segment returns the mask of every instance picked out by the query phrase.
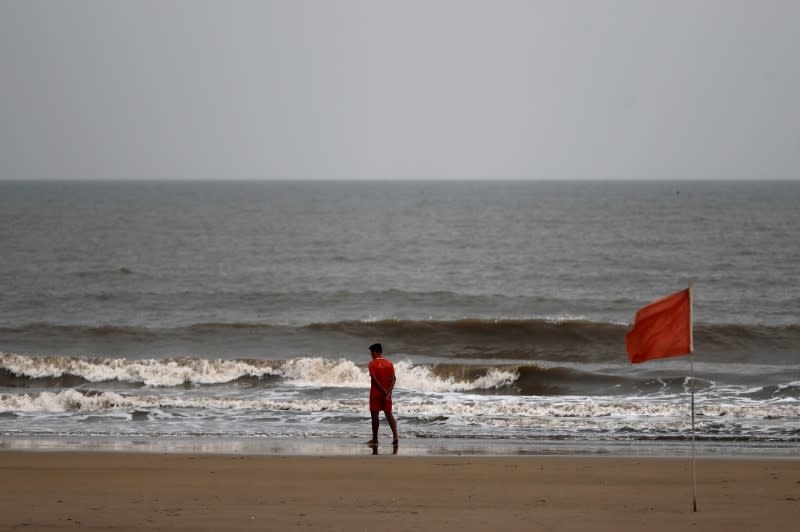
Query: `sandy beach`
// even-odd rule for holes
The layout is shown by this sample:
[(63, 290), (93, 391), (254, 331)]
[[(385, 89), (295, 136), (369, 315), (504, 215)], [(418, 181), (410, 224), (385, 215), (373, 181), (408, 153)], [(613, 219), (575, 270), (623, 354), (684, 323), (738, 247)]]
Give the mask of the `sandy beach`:
[(800, 460), (701, 459), (697, 463), (697, 512), (692, 512), (691, 466), (686, 459), (573, 457), (375, 456), (258, 456), (0, 451), (0, 477), (2, 481), (0, 524), (1, 530), (229, 530), (492, 530), (682, 530), (795, 530), (800, 512)]

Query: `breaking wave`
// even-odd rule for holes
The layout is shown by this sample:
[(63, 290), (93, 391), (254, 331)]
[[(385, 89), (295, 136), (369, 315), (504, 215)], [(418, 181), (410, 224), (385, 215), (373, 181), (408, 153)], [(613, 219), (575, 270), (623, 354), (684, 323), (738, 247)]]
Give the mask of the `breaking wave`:
[[(91, 358), (67, 356), (29, 356), (12, 353), (0, 353), (0, 386), (10, 388), (40, 387), (58, 389), (73, 388), (102, 383), (120, 383), (132, 387), (185, 388), (233, 384), (268, 389), (277, 385), (310, 388), (368, 388), (370, 380), (365, 366), (343, 358), (301, 357), (285, 360), (180, 358), (161, 359)], [(602, 369), (545, 363), (509, 364), (465, 364), (451, 363), (417, 364), (407, 360), (395, 361), (399, 389), (421, 393), (470, 393), (521, 396), (672, 396), (688, 392), (687, 377), (667, 371), (650, 372)], [(758, 375), (736, 386), (733, 392), (715, 383), (713, 374), (695, 381), (699, 392), (719, 390), (753, 400), (797, 399), (800, 395), (798, 382), (788, 382), (778, 366), (770, 382), (765, 382), (767, 367), (760, 367)]]
[[(277, 361), (202, 359), (195, 358), (130, 360), (117, 358), (87, 358), (64, 356), (31, 357), (10, 353), (0, 353), (0, 385), (8, 387), (25, 387), (34, 384), (53, 387), (73, 387), (86, 383), (118, 382), (157, 387), (222, 384), (240, 381), (256, 384), (263, 381), (269, 385), (271, 377), (279, 378), (286, 383), (298, 386), (360, 388), (369, 386), (369, 377), (365, 365), (360, 366), (351, 361), (343, 359), (334, 360), (308, 357)], [(398, 385), (421, 392), (465, 391), (496, 388), (510, 385), (518, 378), (517, 368), (473, 368), (461, 370), (440, 368), (399, 361), (396, 365), (398, 377)]]

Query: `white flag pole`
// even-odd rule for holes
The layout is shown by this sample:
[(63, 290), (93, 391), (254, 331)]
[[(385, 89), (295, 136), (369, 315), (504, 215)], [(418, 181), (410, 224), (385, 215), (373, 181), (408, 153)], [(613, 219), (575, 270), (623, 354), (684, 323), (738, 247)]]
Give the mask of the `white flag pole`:
[(690, 379), (691, 403), (691, 443), (692, 465), (692, 504), (693, 512), (697, 512), (696, 493), (696, 464), (695, 441), (695, 420), (694, 397), (695, 381), (694, 377), (693, 336), (693, 310), (694, 288), (694, 281), (689, 281), (689, 329)]

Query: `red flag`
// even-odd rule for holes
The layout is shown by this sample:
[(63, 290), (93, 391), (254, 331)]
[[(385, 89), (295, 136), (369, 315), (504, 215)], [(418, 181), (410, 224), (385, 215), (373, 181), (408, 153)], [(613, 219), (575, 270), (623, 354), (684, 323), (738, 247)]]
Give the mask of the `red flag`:
[(660, 299), (641, 308), (636, 315), (634, 325), (625, 337), (628, 356), (631, 363), (640, 363), (648, 360), (674, 356), (689, 355), (691, 351), (691, 297), (690, 290), (686, 289)]

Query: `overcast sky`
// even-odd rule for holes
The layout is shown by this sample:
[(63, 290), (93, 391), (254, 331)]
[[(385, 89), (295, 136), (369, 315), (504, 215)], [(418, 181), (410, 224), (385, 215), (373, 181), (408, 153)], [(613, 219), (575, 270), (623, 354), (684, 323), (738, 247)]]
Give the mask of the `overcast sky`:
[(55, 178), (263, 178), (622, 179), (799, 178), (800, 169), (800, 0), (526, 0), (421, 0), (417, 1), (343, 0), (226, 1), (182, 0), (89, 1), (0, 0), (0, 179)]

